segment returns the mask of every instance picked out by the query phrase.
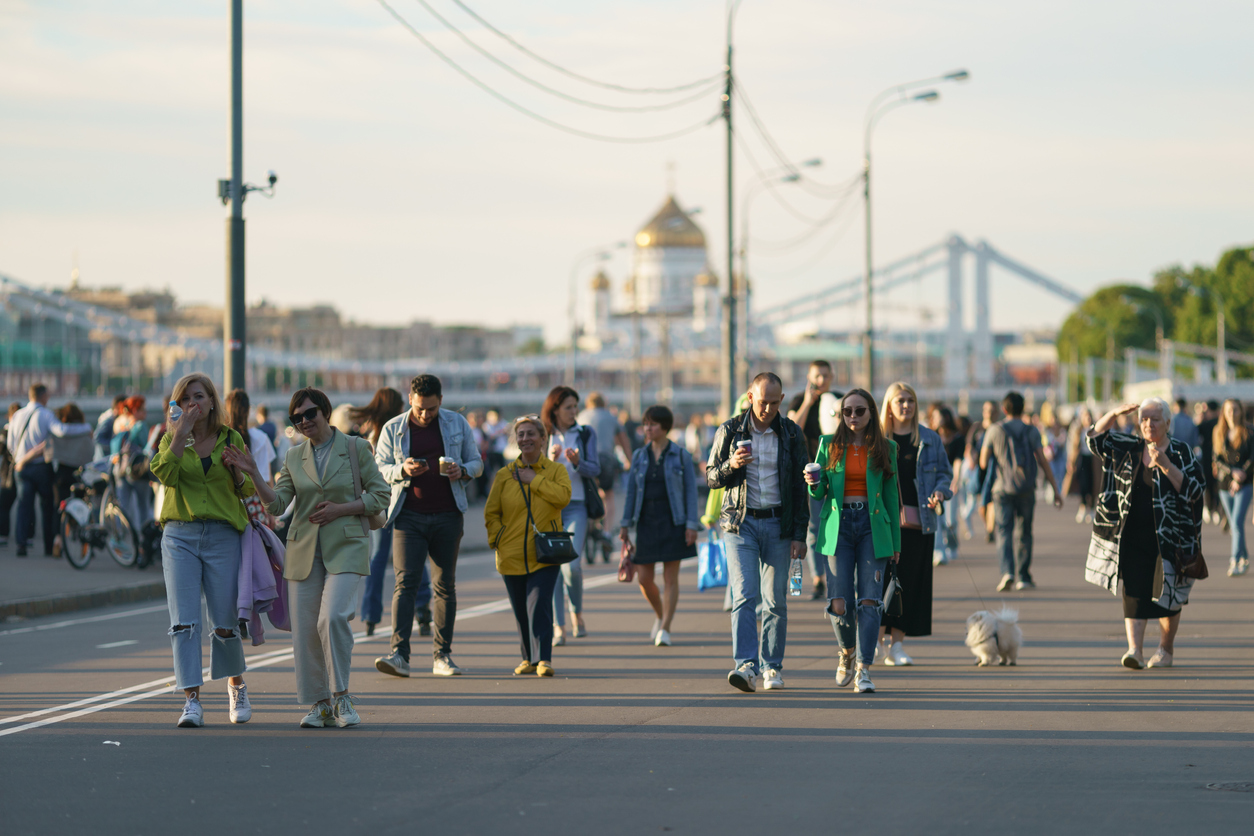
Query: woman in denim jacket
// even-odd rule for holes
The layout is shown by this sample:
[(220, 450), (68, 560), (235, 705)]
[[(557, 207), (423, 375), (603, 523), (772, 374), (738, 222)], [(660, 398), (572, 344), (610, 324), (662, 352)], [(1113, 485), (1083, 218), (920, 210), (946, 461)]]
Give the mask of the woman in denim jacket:
[(883, 616), (882, 632), (891, 631), (891, 640), (881, 634), (881, 648), (888, 666), (914, 664), (901, 645), (905, 636), (931, 636), (934, 542), (944, 502), (952, 498), (952, 472), (939, 433), (919, 425), (917, 395), (912, 387), (903, 382), (894, 382), (886, 391), (882, 416), (883, 435), (897, 443), (897, 470), (902, 502), (901, 558), (898, 567), (898, 576), (903, 592), (903, 612), (901, 616)]
[[(673, 415), (667, 407), (654, 405), (645, 410), (642, 423), (648, 444), (634, 452), (628, 479), (620, 537), (638, 568), (638, 582), (656, 617), (650, 637), (656, 646), (671, 646), (670, 629), (677, 605), (680, 560), (696, 555), (695, 545), (700, 528), (695, 465), (690, 452), (666, 438), (673, 425)], [(660, 593), (654, 580), (656, 563), (663, 563), (664, 590)], [(629, 536), (629, 527), (637, 527), (637, 542), (634, 546)]]

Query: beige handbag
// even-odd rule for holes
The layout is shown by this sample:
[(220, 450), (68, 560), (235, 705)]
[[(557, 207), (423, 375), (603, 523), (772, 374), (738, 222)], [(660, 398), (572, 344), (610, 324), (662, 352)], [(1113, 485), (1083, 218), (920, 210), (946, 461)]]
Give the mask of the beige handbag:
[[(357, 498), (363, 498), (363, 492), (359, 466), (354, 447), (358, 439), (351, 436), (345, 436), (349, 442), (349, 453), (350, 465), (352, 473), (354, 493)], [(383, 511), (372, 515), (361, 514), (361, 518), (364, 531), (368, 537), (370, 531), (380, 529), (386, 525), (388, 519)]]

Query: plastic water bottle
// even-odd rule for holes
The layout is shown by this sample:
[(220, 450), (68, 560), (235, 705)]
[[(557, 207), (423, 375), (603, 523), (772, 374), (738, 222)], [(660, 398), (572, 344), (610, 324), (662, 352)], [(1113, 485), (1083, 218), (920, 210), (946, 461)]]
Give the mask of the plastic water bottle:
[(794, 597), (802, 595), (803, 576), (802, 569), (802, 560), (798, 558), (791, 560), (789, 579), (789, 595)]
[(183, 411), (175, 401), (170, 401), (168, 405), (169, 407), (169, 419), (172, 423), (177, 421), (183, 416)]

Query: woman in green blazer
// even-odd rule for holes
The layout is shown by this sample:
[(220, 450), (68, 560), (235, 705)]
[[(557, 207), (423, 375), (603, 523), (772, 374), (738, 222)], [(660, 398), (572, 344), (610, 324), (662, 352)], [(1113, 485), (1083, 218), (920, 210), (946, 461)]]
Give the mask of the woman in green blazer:
[[(370, 543), (368, 517), (386, 510), (391, 490), (377, 469), (370, 445), (363, 439), (346, 436), (328, 424), (332, 408), (325, 393), (308, 387), (293, 394), (289, 411), (291, 422), (309, 440), (288, 450), (274, 489), (258, 477), (256, 464), (246, 450), (231, 448), (223, 458), (253, 476), (260, 496), (272, 514), (281, 515), (294, 500), (293, 518), (288, 530), (284, 576), (288, 581), (298, 698), (313, 707), (300, 723), (301, 727), (350, 726), (361, 722), (347, 691), (354, 639), (349, 622), (354, 616), (357, 589), (361, 578), (369, 573)], [(354, 469), (360, 474), (360, 491), (354, 486)]]
[[(820, 439), (817, 469), (808, 468), (806, 478), (811, 496), (822, 502), (817, 548), (827, 559), (828, 618), (832, 621), (841, 651), (836, 680), (842, 688), (855, 679), (853, 655), (858, 654), (855, 690), (860, 693), (876, 691), (870, 676), (880, 624), (884, 560), (898, 561), (900, 554), (900, 505), (895, 465), (896, 443), (883, 437), (875, 402), (866, 390), (852, 389), (841, 402), (841, 422), (835, 434)], [(850, 601), (858, 600), (856, 620), (849, 616)]]

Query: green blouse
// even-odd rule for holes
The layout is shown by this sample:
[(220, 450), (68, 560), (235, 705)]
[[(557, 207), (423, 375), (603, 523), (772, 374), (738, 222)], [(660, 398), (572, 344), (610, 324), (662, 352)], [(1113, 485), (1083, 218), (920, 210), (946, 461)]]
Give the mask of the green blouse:
[(251, 478), (245, 473), (243, 484), (237, 489), (230, 471), (222, 462), (222, 453), (228, 441), (240, 449), (248, 448), (236, 430), (223, 427), (211, 456), (211, 465), (206, 473), (200, 459), (190, 447), (178, 454), (170, 449), (171, 433), (167, 432), (161, 439), (158, 450), (151, 460), (151, 471), (165, 488), (159, 522), (221, 520), (229, 523), (242, 533), (248, 524), (248, 515), (241, 499), (256, 492)]

